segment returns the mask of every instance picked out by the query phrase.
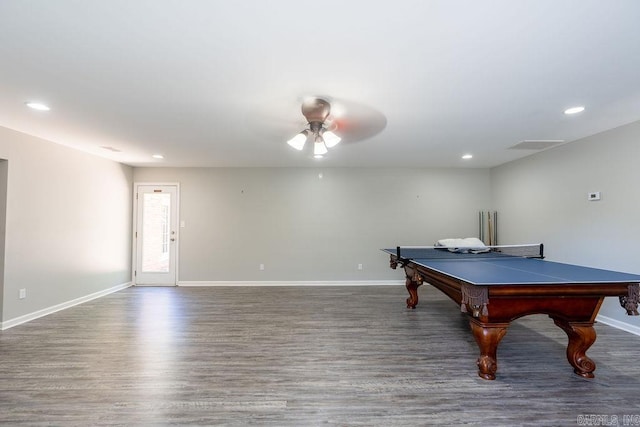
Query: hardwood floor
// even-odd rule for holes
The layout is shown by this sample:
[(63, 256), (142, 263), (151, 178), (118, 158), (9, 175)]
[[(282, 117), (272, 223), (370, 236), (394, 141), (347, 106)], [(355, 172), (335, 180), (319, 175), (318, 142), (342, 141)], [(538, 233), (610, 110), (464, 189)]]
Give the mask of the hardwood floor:
[(617, 416), (623, 426), (623, 415), (640, 417), (640, 391), (639, 337), (602, 325), (597, 325), (598, 339), (588, 353), (597, 363), (596, 378), (590, 381), (574, 375), (565, 357), (566, 336), (547, 316), (529, 316), (511, 325), (498, 350), (498, 373), (495, 382), (479, 379), (475, 363), (478, 352), (466, 319), (453, 302), (427, 285), (420, 289), (421, 303), (415, 311), (405, 309), (406, 290), (400, 286), (367, 287), (231, 287), (209, 288), (130, 288), (0, 333), (0, 424), (77, 426), (100, 425), (140, 425), (395, 426), (469, 425), (490, 426), (576, 426), (579, 415)]

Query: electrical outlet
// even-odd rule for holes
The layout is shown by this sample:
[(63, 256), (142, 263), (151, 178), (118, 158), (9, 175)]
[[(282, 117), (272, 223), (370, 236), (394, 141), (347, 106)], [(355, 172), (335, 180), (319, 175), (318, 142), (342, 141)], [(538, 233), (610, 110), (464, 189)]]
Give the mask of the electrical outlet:
[(361, 263), (357, 265), (357, 269), (359, 270), (363, 270), (363, 263), (362, 265)]
[(259, 264), (259, 270), (263, 271), (265, 269), (265, 265), (263, 264)]
[(26, 289), (24, 288), (19, 290), (19, 299), (23, 299), (26, 298)]
[(589, 192), (588, 195), (588, 200), (591, 201), (597, 201), (601, 199), (601, 194), (598, 190), (598, 192)]

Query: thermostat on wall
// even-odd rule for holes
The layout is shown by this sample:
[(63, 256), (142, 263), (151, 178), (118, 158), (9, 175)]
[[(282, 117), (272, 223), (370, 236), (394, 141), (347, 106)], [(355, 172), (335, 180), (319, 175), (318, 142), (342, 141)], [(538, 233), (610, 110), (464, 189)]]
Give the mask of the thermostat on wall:
[(588, 200), (591, 201), (597, 201), (601, 199), (601, 193), (599, 192), (589, 192), (588, 195)]

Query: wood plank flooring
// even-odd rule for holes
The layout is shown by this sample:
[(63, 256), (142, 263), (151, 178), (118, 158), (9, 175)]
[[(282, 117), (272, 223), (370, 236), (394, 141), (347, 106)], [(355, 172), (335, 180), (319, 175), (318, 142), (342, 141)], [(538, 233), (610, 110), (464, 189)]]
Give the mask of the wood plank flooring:
[(421, 303), (415, 311), (405, 309), (406, 292), (402, 286), (376, 286), (368, 287), (291, 287), (129, 288), (94, 301), (0, 332), (0, 425), (69, 426), (112, 425), (143, 426), (185, 425), (334, 426), (430, 426), (435, 425), (524, 426), (575, 426), (580, 415), (618, 416), (621, 424), (624, 415), (640, 416), (640, 338), (604, 325), (596, 325), (598, 339), (588, 353), (597, 363), (596, 379), (586, 380), (574, 375), (565, 357), (566, 336), (547, 316), (530, 316), (512, 324), (498, 350), (498, 377), (494, 382), (479, 379), (475, 363), (478, 352), (466, 319), (452, 301), (428, 286), (420, 288)]

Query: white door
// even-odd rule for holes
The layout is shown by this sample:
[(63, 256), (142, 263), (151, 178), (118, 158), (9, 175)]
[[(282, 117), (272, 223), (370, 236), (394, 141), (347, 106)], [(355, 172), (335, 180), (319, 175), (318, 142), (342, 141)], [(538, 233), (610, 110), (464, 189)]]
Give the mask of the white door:
[(134, 231), (135, 251), (134, 281), (136, 285), (159, 285), (172, 286), (176, 284), (177, 232), (177, 203), (178, 189), (177, 185), (156, 185), (138, 184), (136, 188), (136, 227)]

